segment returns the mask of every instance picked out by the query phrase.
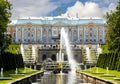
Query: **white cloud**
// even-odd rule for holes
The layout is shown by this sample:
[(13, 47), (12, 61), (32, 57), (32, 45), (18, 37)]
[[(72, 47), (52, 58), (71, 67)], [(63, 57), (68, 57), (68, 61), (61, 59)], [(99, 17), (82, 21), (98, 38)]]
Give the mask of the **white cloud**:
[(116, 6), (116, 4), (112, 3), (111, 2), (108, 8), (110, 10), (115, 10)]
[[(114, 10), (116, 6), (114, 3), (112, 3), (108, 6), (110, 7), (106, 7), (100, 8), (99, 4), (98, 4), (94, 2), (86, 2), (85, 4), (81, 3), (83, 2), (77, 1), (74, 6), (68, 8), (65, 14), (63, 14), (63, 16), (66, 15), (65, 16), (69, 14), (69, 16), (74, 17), (77, 15), (82, 18), (87, 17), (103, 17), (106, 13), (107, 12), (111, 10)], [(106, 3), (108, 3), (107, 1)]]
[[(67, 1), (61, 0), (56, 0), (58, 1), (50, 0), (9, 0), (13, 5), (12, 15), (12, 19), (17, 19), (21, 17), (37, 17), (44, 16), (55, 10), (56, 8), (63, 5), (63, 4), (66, 5), (70, 5), (68, 4), (74, 1), (72, 0), (65, 0)], [(77, 0), (75, 4), (71, 7), (68, 7), (65, 14), (62, 15), (66, 15), (69, 14), (71, 16), (76, 16), (77, 12), (79, 17), (103, 17), (106, 12), (110, 10), (114, 10), (115, 9), (117, 0), (102, 0), (104, 1), (96, 0), (89, 0), (89, 2), (85, 2), (85, 4), (84, 4), (81, 2)]]
[(12, 15), (12, 19), (17, 19), (21, 17), (39, 17), (45, 15), (54, 10), (58, 7), (57, 6), (49, 1), (50, 0), (9, 0), (13, 5)]

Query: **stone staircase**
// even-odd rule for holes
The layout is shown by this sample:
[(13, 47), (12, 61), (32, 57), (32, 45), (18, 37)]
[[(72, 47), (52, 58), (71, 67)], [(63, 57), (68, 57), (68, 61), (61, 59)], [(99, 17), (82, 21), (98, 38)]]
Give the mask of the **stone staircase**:
[[(98, 57), (97, 50), (93, 49), (89, 49), (90, 55), (90, 61), (91, 61), (95, 63), (97, 60), (97, 55)], [(87, 58), (87, 54), (85, 49), (83, 49), (82, 52), (84, 58), (82, 59), (85, 61), (89, 60)]]
[(35, 60), (35, 56), (33, 55), (36, 55), (32, 53), (32, 49), (25, 49), (24, 52), (24, 61), (27, 62), (34, 62)]

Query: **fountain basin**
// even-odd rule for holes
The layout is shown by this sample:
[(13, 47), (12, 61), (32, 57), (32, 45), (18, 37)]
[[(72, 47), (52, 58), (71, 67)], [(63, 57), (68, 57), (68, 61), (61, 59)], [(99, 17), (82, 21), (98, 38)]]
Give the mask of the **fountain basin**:
[(0, 80), (11, 80), (13, 78), (11, 77), (0, 77)]
[(91, 74), (105, 74), (102, 72), (94, 72)]
[(104, 74), (100, 76), (104, 77), (117, 77), (115, 75), (111, 74)]
[(32, 72), (20, 72), (20, 74), (30, 74)]
[(11, 76), (23, 76), (25, 74), (8, 74)]
[(120, 78), (114, 78), (114, 80), (120, 80)]

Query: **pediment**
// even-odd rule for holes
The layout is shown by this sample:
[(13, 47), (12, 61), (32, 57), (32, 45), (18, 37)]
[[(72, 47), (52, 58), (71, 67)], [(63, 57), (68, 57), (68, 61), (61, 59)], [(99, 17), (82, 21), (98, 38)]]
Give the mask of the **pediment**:
[(91, 22), (91, 23), (88, 24), (88, 27), (94, 27), (95, 25), (95, 24)]
[(26, 27), (29, 28), (31, 28), (33, 26), (32, 23), (28, 22), (30, 23), (26, 23)]

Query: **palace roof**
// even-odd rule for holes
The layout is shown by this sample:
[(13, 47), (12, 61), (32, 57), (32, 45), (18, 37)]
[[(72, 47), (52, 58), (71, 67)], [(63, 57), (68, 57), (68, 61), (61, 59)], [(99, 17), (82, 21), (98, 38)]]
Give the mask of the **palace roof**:
[(86, 24), (90, 23), (99, 24), (104, 24), (105, 23), (105, 19), (99, 18), (84, 18), (70, 17), (66, 17), (59, 16), (55, 17), (29, 17), (21, 18), (16, 20), (12, 20), (12, 22), (8, 25), (16, 25), (29, 23), (41, 25), (45, 24), (52, 25), (56, 24), (57, 23), (62, 23), (71, 25)]

